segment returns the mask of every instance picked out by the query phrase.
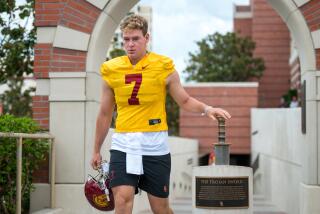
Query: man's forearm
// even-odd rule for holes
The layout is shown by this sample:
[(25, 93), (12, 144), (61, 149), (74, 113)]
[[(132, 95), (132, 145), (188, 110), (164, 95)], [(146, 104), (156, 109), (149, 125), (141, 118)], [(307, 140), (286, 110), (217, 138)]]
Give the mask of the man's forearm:
[(180, 107), (187, 111), (192, 112), (196, 112), (203, 113), (205, 108), (207, 105), (204, 103), (203, 103), (192, 97), (188, 97), (182, 104)]
[(93, 153), (99, 153), (102, 145), (107, 134), (109, 130), (112, 117), (106, 117), (100, 116), (97, 118), (96, 125), (95, 142), (94, 149)]

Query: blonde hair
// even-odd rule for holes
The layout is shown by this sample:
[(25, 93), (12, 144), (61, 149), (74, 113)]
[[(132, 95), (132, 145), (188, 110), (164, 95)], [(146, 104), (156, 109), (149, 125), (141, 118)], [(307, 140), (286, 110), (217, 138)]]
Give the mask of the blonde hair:
[(148, 24), (147, 20), (143, 17), (138, 15), (131, 15), (124, 19), (120, 25), (120, 28), (123, 33), (126, 30), (141, 30), (144, 36), (145, 35), (146, 35), (148, 31)]

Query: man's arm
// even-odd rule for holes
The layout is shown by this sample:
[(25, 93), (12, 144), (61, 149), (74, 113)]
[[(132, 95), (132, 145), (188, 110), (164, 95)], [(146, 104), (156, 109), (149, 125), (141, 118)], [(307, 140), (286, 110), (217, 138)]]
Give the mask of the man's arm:
[(205, 115), (213, 119), (214, 121), (218, 117), (224, 117), (222, 118), (227, 119), (231, 118), (231, 116), (228, 112), (223, 109), (219, 108), (214, 108), (203, 103), (188, 95), (187, 93), (182, 86), (180, 80), (179, 75), (176, 71), (170, 75), (167, 79), (167, 83), (169, 91), (170, 94), (180, 107), (187, 111), (194, 112), (205, 113)]
[(95, 169), (101, 164), (101, 157), (100, 150), (106, 136), (110, 127), (111, 122), (114, 109), (114, 94), (111, 88), (104, 82), (103, 81), (102, 92), (101, 101), (100, 105), (100, 109), (97, 117), (96, 124), (95, 140), (94, 145), (93, 154), (91, 162), (92, 167)]

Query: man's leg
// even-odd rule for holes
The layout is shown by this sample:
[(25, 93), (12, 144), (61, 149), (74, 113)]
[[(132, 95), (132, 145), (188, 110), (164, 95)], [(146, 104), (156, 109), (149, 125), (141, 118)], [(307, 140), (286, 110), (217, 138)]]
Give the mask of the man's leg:
[(154, 156), (143, 156), (143, 160), (144, 174), (140, 177), (139, 186), (140, 188), (148, 193), (148, 197), (150, 204), (152, 210), (154, 214), (171, 214), (173, 213), (169, 206), (169, 200), (168, 202), (170, 180), (171, 162), (171, 158), (170, 153), (166, 155)]
[(153, 213), (156, 214), (173, 214), (173, 212), (171, 208), (169, 207), (169, 203), (168, 198), (162, 198), (154, 196), (150, 194), (148, 194), (148, 197), (151, 208)]
[(125, 185), (120, 185), (122, 186), (117, 186), (112, 188), (113, 196), (114, 194), (115, 204), (115, 214), (130, 214), (132, 213), (134, 197), (135, 189), (133, 186)]
[(138, 183), (139, 177), (138, 175), (128, 174), (126, 172), (126, 153), (120, 151), (112, 150), (110, 152), (111, 155), (110, 160), (110, 167), (109, 171), (110, 179), (110, 186), (112, 189), (115, 201), (115, 214), (131, 214), (132, 212), (133, 204), (135, 189)]

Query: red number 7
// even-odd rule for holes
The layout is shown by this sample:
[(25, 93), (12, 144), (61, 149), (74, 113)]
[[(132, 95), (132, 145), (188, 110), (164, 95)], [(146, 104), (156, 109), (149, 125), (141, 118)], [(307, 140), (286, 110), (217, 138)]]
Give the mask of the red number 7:
[(131, 105), (139, 105), (139, 98), (137, 98), (138, 92), (140, 88), (142, 80), (142, 75), (141, 73), (139, 74), (129, 74), (125, 75), (125, 82), (126, 84), (130, 84), (131, 82), (135, 82), (135, 84), (130, 98), (128, 98), (128, 104)]

